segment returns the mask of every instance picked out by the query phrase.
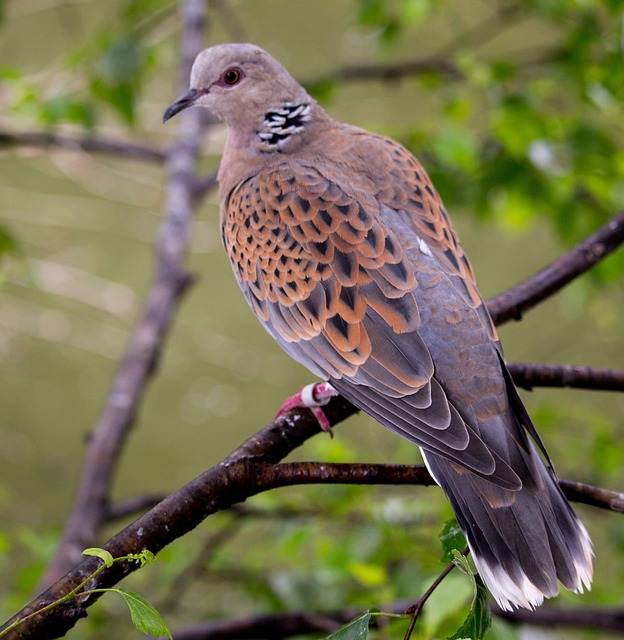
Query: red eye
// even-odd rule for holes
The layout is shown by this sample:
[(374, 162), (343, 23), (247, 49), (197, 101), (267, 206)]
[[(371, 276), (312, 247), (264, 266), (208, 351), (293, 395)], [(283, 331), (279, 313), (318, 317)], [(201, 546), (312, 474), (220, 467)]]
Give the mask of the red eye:
[(243, 72), (238, 68), (234, 67), (226, 70), (221, 77), (223, 84), (228, 86), (232, 86), (238, 83), (243, 77)]

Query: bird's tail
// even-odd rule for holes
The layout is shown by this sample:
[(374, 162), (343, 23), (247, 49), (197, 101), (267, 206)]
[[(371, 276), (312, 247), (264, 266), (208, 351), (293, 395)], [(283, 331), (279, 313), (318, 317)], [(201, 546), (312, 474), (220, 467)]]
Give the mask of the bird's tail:
[(543, 599), (558, 595), (558, 580), (569, 590), (580, 593), (590, 589), (592, 576), (592, 547), (589, 535), (562, 493), (552, 472), (546, 466), (531, 442), (530, 449), (524, 453), (531, 460), (534, 471), (532, 482), (517, 491), (503, 489), (438, 455), (423, 451), (426, 463), (432, 475), (447, 495), (466, 538), (477, 569), (488, 588), (503, 610), (512, 610), (517, 607), (532, 609), (542, 604)]

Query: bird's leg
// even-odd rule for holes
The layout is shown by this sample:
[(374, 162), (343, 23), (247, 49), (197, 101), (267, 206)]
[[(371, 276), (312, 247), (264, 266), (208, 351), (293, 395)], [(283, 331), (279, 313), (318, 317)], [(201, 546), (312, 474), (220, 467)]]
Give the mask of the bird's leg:
[(301, 388), (299, 392), (286, 400), (280, 408), (276, 415), (276, 418), (288, 411), (297, 408), (309, 408), (316, 418), (322, 430), (331, 432), (331, 426), (325, 414), (321, 408), (327, 404), (332, 397), (339, 395), (332, 385), (327, 382), (311, 383)]

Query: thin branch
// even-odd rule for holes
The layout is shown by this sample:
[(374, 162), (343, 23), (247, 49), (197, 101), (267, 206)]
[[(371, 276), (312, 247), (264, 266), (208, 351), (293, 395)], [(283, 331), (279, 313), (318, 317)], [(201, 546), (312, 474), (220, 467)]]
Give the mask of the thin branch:
[(238, 42), (249, 42), (250, 40), (246, 28), (237, 15), (236, 11), (228, 0), (212, 0), (211, 5), (215, 9), (224, 29), (228, 34), (231, 41)]
[[(283, 486), (331, 483), (335, 484), (384, 485), (411, 485), (428, 486), (436, 484), (424, 465), (402, 465), (304, 462), (283, 463), (276, 466), (272, 482), (276, 483), (275, 487)], [(604, 509), (620, 513), (624, 512), (624, 493), (617, 492), (578, 482), (560, 479), (559, 484), (568, 499)]]
[[(424, 465), (398, 465), (363, 463), (342, 463), (298, 462), (279, 464), (275, 470), (275, 482), (280, 486), (323, 484), (395, 485), (409, 485), (428, 486), (436, 484)], [(573, 501), (616, 512), (624, 512), (624, 493), (609, 490), (596, 486), (568, 480), (560, 479), (559, 483), (565, 495)], [(107, 513), (108, 521), (143, 512), (161, 502), (166, 496), (142, 496), (130, 499), (110, 508)], [(262, 518), (267, 517), (276, 518), (299, 517), (303, 516), (314, 517), (322, 514), (317, 511), (305, 511), (297, 509), (261, 510), (245, 505), (232, 505), (230, 509), (240, 516)], [(333, 426), (357, 410), (344, 400), (344, 418), (340, 411)]]
[[(342, 83), (375, 81), (386, 82), (395, 82), (407, 78), (435, 74), (440, 75), (450, 81), (460, 81), (466, 78), (465, 71), (451, 60), (443, 56), (435, 55), (425, 58), (382, 64), (369, 64), (347, 65), (334, 69), (328, 73), (319, 77), (300, 81), (304, 87), (312, 89), (316, 86), (340, 82)], [(527, 70), (542, 66), (561, 57), (562, 53), (561, 49), (546, 49), (536, 56), (517, 62), (522, 69)]]
[(624, 493), (612, 491), (599, 487), (571, 481), (563, 479), (559, 479), (559, 484), (562, 490), (568, 499), (575, 502), (582, 503), (620, 513), (624, 513)]
[(314, 613), (310, 612), (294, 612), (241, 617), (234, 619), (207, 622), (175, 630), (173, 634), (175, 640), (252, 640), (257, 639), (278, 640), (295, 636), (313, 633), (330, 634), (362, 613), (354, 609), (341, 612)]
[(385, 485), (415, 485), (430, 486), (436, 484), (424, 465), (395, 465), (356, 463), (293, 462), (280, 464), (275, 467), (272, 482), (281, 487), (296, 485), (325, 484), (329, 482), (333, 484)]
[(442, 75), (449, 79), (458, 80), (465, 78), (464, 72), (454, 63), (444, 58), (432, 57), (415, 60), (408, 60), (394, 63), (369, 65), (365, 64), (338, 67), (326, 75), (307, 81), (303, 81), (304, 86), (311, 87), (337, 81), (348, 82), (355, 82), (377, 80), (385, 82), (399, 80), (403, 78), (434, 73)]
[(616, 370), (612, 369), (561, 365), (547, 365), (528, 363), (519, 363), (514, 362), (506, 364), (517, 386), (527, 389), (535, 387), (577, 388), (608, 391), (624, 391), (624, 370)]
[[(406, 613), (411, 613), (411, 619), (403, 639), (407, 640), (411, 637), (415, 624), (421, 613), (427, 601), (437, 588), (456, 566), (454, 562), (450, 562), (440, 573), (428, 588), (421, 598), (413, 605), (406, 610)], [(465, 549), (462, 553), (463, 555), (467, 555), (469, 549)]]
[(560, 290), (580, 275), (584, 273), (619, 247), (624, 241), (624, 209), (597, 231), (533, 276), (487, 301), (487, 307), (496, 325), (500, 325), (512, 319), (520, 320), (524, 312), (530, 309)]
[[(507, 30), (513, 26), (513, 18), (523, 13), (525, 9), (524, 5), (513, 2), (500, 7), (483, 20), (474, 26), (463, 31), (456, 37), (436, 51), (436, 56), (441, 58), (449, 57), (462, 48), (473, 52), (478, 48), (482, 48), (489, 42), (495, 38), (499, 37), (502, 31)], [(499, 25), (503, 29), (496, 29)]]
[(168, 155), (165, 150), (156, 146), (142, 143), (129, 143), (125, 141), (118, 141), (91, 135), (86, 136), (70, 135), (38, 131), (11, 132), (7, 131), (0, 131), (0, 147), (28, 146), (50, 148), (61, 148), (69, 150), (80, 150), (137, 159), (145, 161), (163, 162)]
[[(57, 551), (42, 580), (43, 587), (51, 584), (80, 561), (82, 549), (92, 545), (107, 516), (111, 485), (124, 442), (132, 426), (148, 383), (156, 369), (166, 336), (172, 324), (179, 301), (192, 281), (184, 266), (195, 202), (194, 187), (196, 178), (194, 173), (198, 155), (201, 136), (201, 119), (196, 109), (182, 114), (182, 131), (179, 143), (172, 148), (167, 157), (167, 209), (159, 234), (154, 280), (147, 297), (143, 311), (121, 361), (101, 416), (89, 439), (78, 490)], [(190, 64), (203, 45), (205, 9), (203, 0), (187, 0), (184, 6), (186, 26), (183, 42), (183, 75), (187, 78)]]
[(130, 498), (118, 503), (108, 505), (104, 518), (107, 523), (132, 516), (136, 516), (152, 508), (164, 499), (167, 496), (160, 494), (143, 495)]
[(543, 607), (533, 611), (526, 610), (506, 611), (501, 610), (496, 604), (490, 604), (493, 614), (512, 623), (545, 626), (570, 627), (576, 629), (584, 628), (596, 631), (609, 631), (619, 633), (624, 632), (624, 610), (616, 608), (575, 608)]
[[(356, 609), (347, 609), (342, 611), (308, 612), (289, 612), (277, 614), (249, 616), (232, 619), (206, 622), (174, 630), (173, 635), (176, 640), (228, 640), (263, 639), (270, 640), (287, 638), (314, 633), (330, 633), (360, 615), (363, 611)], [(624, 610), (616, 608), (591, 608), (585, 609), (544, 606), (534, 611), (523, 610), (511, 611), (503, 611), (497, 605), (492, 603), (491, 608), (493, 614), (513, 624), (529, 624), (543, 626), (553, 626), (602, 631), (623, 632), (624, 628)], [(405, 601), (382, 605), (378, 608), (383, 612), (399, 614), (404, 613), (408, 605)]]
[(196, 580), (206, 572), (206, 567), (222, 547), (232, 541), (239, 530), (245, 522), (245, 518), (234, 517), (221, 528), (211, 533), (203, 542), (194, 559), (185, 566), (171, 581), (167, 589), (167, 593), (158, 605), (158, 609), (164, 611), (171, 611), (177, 603), (181, 602), (184, 595)]

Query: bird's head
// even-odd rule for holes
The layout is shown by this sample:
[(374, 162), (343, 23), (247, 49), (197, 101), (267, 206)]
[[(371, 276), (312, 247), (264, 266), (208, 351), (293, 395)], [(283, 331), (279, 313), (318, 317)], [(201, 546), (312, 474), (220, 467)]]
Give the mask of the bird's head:
[(245, 122), (250, 123), (260, 115), (286, 104), (302, 104), (311, 101), (304, 89), (297, 83), (283, 66), (263, 49), (251, 44), (222, 44), (204, 50), (197, 57), (193, 65), (189, 90), (168, 107), (163, 116), (163, 121), (167, 121), (176, 114), (192, 106), (202, 106), (230, 126)]

